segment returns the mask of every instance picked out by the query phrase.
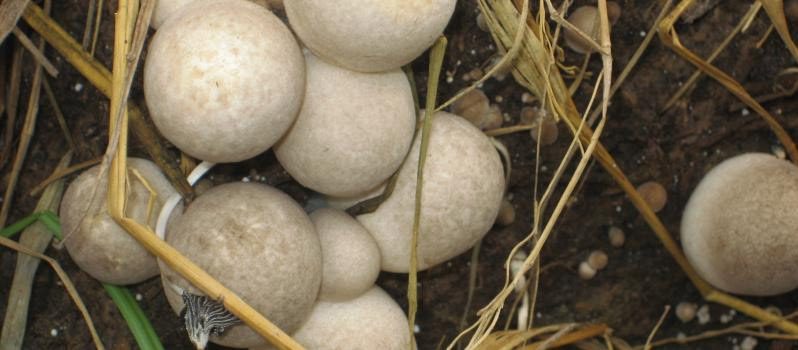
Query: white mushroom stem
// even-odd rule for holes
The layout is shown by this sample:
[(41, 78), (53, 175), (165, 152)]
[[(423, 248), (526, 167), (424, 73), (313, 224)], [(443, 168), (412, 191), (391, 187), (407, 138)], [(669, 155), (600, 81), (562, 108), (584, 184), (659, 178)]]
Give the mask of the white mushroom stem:
[[(161, 240), (165, 240), (165, 231), (168, 220), (170, 218), (173, 211), (182, 198), (178, 193), (168, 198), (161, 210), (156, 224), (155, 233)], [(204, 161), (194, 168), (187, 178), (187, 182), (192, 186), (200, 179), (211, 169), (215, 166), (215, 163)]]
[[(522, 300), (517, 312), (517, 329), (521, 330), (525, 329), (529, 319), (530, 307), (529, 293), (527, 291), (527, 283), (525, 275), (521, 275), (519, 282), (515, 287), (515, 292), (521, 294)], [(527, 254), (524, 252), (519, 250), (513, 257), (510, 264), (511, 274), (515, 275), (519, 273), (523, 273), (522, 270), (524, 262), (527, 258)]]

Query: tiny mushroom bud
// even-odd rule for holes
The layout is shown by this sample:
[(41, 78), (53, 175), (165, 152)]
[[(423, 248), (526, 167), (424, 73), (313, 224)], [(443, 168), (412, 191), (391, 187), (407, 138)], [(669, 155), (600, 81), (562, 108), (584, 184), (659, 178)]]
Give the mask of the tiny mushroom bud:
[(241, 161), (262, 153), (278, 141), (293, 123), (301, 105), (305, 82), (305, 66), (301, 51), (292, 33), (277, 16), (259, 5), (243, 0), (204, 0), (191, 3), (179, 11), (161, 26), (150, 42), (143, 74), (143, 87), (148, 108), (154, 123), (163, 136), (187, 154), (199, 159), (216, 163)]
[(497, 215), (496, 223), (502, 226), (506, 226), (512, 224), (515, 220), (516, 216), (515, 209), (511, 202), (506, 198), (502, 200), (502, 201), (498, 216)]
[(473, 89), (465, 94), (451, 105), (451, 112), (464, 118), (473, 124), (478, 127), (484, 116), (490, 112), (490, 107), (489, 100), (482, 90), (478, 89)]
[(694, 303), (684, 302), (680, 302), (676, 307), (675, 314), (680, 321), (684, 323), (690, 322), (695, 318), (697, 310), (697, 305)]
[(556, 122), (552, 118), (548, 117), (543, 117), (538, 127), (531, 130), (530, 133), (534, 141), (539, 142), (542, 146), (546, 146), (555, 143), (558, 138), (558, 128)]
[[(589, 37), (600, 44), (599, 39), (600, 25), (598, 8), (594, 6), (582, 6), (575, 9), (568, 17), (568, 21)], [(564, 40), (566, 45), (574, 51), (583, 54), (594, 51), (593, 47), (576, 32), (568, 28), (564, 28)], [(607, 3), (608, 17), (610, 24), (614, 24), (620, 16), (620, 7), (617, 3), (609, 2)]]
[(616, 226), (611, 226), (608, 231), (608, 236), (610, 243), (614, 247), (620, 247), (624, 245), (625, 241), (625, 235), (624, 231), (620, 228)]
[(586, 261), (593, 269), (598, 270), (602, 270), (607, 266), (608, 262), (608, 257), (606, 253), (600, 250), (595, 251), (591, 252)]
[(579, 264), (578, 271), (579, 277), (585, 280), (587, 280), (591, 279), (596, 275), (597, 271), (597, 270), (590, 266), (590, 264), (586, 261), (584, 261)]
[(376, 72), (396, 69), (410, 62), (424, 52), (442, 33), (454, 11), (456, 0), (436, 0), (418, 1), (396, 0), (369, 1), (349, 0), (326, 1), (284, 0), (284, 5), (291, 27), (306, 46), (317, 55), (328, 61), (349, 69), (366, 72)]
[(649, 181), (637, 187), (637, 191), (655, 213), (661, 211), (667, 203), (667, 192), (663, 186), (657, 182), (653, 181)]
[(778, 295), (798, 288), (798, 241), (795, 236), (798, 229), (798, 166), (764, 153), (747, 153), (727, 159), (705, 175), (692, 194), (684, 210), (681, 226), (681, 239), (686, 257), (704, 279), (719, 289), (738, 294), (760, 296)]
[(477, 127), (483, 130), (492, 130), (501, 127), (504, 120), (503, 114), (499, 106), (492, 104), (489, 109), (488, 114), (484, 115)]

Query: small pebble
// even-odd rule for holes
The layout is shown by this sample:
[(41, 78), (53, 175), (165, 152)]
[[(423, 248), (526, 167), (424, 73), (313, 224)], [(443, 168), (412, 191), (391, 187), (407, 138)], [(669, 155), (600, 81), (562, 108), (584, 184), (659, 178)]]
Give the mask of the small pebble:
[(698, 310), (696, 314), (696, 316), (698, 319), (698, 323), (702, 325), (706, 324), (710, 322), (711, 318), (709, 311), (709, 307), (706, 305), (702, 305)]
[(142, 301), (143, 299), (143, 298), (142, 294), (138, 293), (136, 293), (135, 298), (136, 301)]
[(608, 236), (610, 243), (614, 247), (620, 247), (624, 245), (625, 241), (625, 235), (624, 231), (620, 228), (616, 226), (611, 226), (608, 231)]
[(82, 91), (83, 87), (83, 84), (79, 83), (77, 83), (73, 86), (73, 90), (76, 92), (78, 92)]
[(527, 104), (535, 101), (537, 99), (530, 93), (526, 92), (522, 94), (521, 99), (522, 103)]
[(680, 302), (676, 307), (675, 312), (676, 316), (681, 322), (686, 323), (692, 321), (696, 317), (697, 305), (693, 303), (687, 302)]
[(578, 270), (579, 277), (585, 280), (587, 280), (592, 279), (596, 274), (598, 272), (585, 261), (584, 261), (580, 263)]
[(751, 113), (750, 112), (747, 108), (743, 108), (741, 111), (741, 115), (743, 116), (747, 116)]
[(750, 336), (746, 336), (742, 341), (740, 344), (740, 349), (743, 350), (754, 350), (758, 342), (756, 338)]
[(419, 325), (417, 324), (415, 324), (413, 330), (415, 334), (416, 334), (420, 333), (421, 330)]
[(596, 250), (591, 252), (586, 261), (590, 267), (596, 270), (602, 270), (607, 266), (608, 262), (608, 258), (607, 254), (600, 250)]
[(516, 215), (515, 210), (512, 204), (507, 198), (502, 200), (500, 207), (499, 212), (497, 216), (496, 223), (502, 226), (507, 226), (511, 224), (515, 221), (515, 217)]
[(52, 337), (56, 337), (58, 334), (59, 333), (57, 329), (53, 328), (52, 330), (51, 328), (50, 334)]

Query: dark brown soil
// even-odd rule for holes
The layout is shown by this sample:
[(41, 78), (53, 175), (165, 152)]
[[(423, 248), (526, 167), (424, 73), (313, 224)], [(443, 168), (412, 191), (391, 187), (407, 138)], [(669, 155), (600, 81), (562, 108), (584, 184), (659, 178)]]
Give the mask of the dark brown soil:
[[(536, 325), (566, 322), (602, 322), (613, 328), (615, 335), (635, 344), (642, 344), (667, 306), (685, 301), (705, 303), (609, 175), (596, 164), (589, 171), (544, 249)], [(733, 108), (739, 101), (713, 80), (704, 77), (675, 107), (663, 113), (664, 104), (693, 71), (693, 67), (655, 39), (613, 101), (602, 141), (634, 184), (655, 180), (665, 186), (669, 196), (667, 205), (659, 214), (669, 231), (678, 236), (681, 210), (694, 187), (706, 171), (724, 159), (743, 152), (768, 152), (779, 143), (759, 117)], [(509, 190), (518, 215), (513, 225), (494, 228), (484, 239), (479, 259), (477, 284), (469, 320), (474, 321), (474, 313), (492, 299), (503, 283), (503, 263), (512, 246), (528, 234), (531, 223), (531, 202), (535, 164), (535, 146), (526, 131), (498, 138), (510, 149), (514, 165)], [(417, 341), (421, 349), (433, 349), (454, 339), (466, 300), (471, 256), (470, 252), (420, 274), (420, 298)], [(52, 270), (43, 266), (36, 277), (25, 349), (84, 349), (92, 347), (87, 328)], [(52, 49), (47, 52), (61, 74), (50, 81), (79, 150), (75, 162), (101, 156), (107, 139), (108, 101)], [(796, 64), (775, 32), (760, 49), (755, 46), (767, 29), (770, 21), (761, 12), (746, 33), (739, 35), (715, 63), (745, 86), (755, 96), (772, 92), (778, 72)], [(446, 99), (468, 84), (463, 74), (484, 65), (497, 52), (491, 37), (476, 26), (476, 2), (461, 0), (446, 33), (449, 39), (439, 100)], [(16, 193), (9, 223), (31, 214), (37, 199), (27, 193), (49, 175), (67, 147), (50, 104), (43, 97), (35, 133)], [(50, 248), (46, 253), (60, 261), (83, 297), (107, 347), (115, 349), (136, 348), (127, 326), (100, 284), (78, 269), (65, 252)], [(747, 2), (724, 2), (693, 23), (676, 25), (684, 45), (706, 58), (749, 8)], [(614, 74), (623, 69), (655, 19), (661, 2), (620, 0), (623, 15), (613, 30)], [(162, 293), (160, 281), (154, 279), (130, 288), (142, 297), (140, 303), (167, 349), (191, 349), (179, 318), (172, 313)], [(270, 152), (246, 162), (219, 167), (213, 171), (215, 183), (239, 180), (249, 175), (262, 175), (302, 203), (310, 194), (292, 181), (286, 181)], [(524, 90), (509, 76), (502, 81), (489, 79), (482, 89), (511, 119), (504, 126), (516, 124)], [(74, 37), (82, 38), (87, 1), (54, 1), (53, 17)], [(701, 326), (695, 321), (683, 324), (670, 314), (663, 323), (657, 337), (669, 337), (725, 327), (718, 319), (730, 309), (712, 304), (712, 322)], [(765, 103), (765, 107), (784, 123), (793, 137), (798, 133), (798, 104), (792, 96)], [(559, 141), (541, 150), (541, 180), (546, 184), (571, 138), (561, 125)], [(591, 280), (581, 280), (576, 273), (577, 265), (595, 248), (608, 253), (610, 265)], [(0, 314), (4, 313), (16, 254), (6, 249), (0, 249)], [(106, 5), (97, 56), (107, 67), (111, 60), (113, 4)], [(377, 281), (406, 309), (406, 275), (383, 273)], [(759, 306), (776, 305), (787, 313), (797, 307), (794, 293), (778, 297), (750, 299)], [(681, 348), (730, 348), (743, 337), (731, 335)], [(628, 236), (623, 248), (612, 248), (605, 233), (610, 225), (622, 226)], [(424, 55), (413, 64), (422, 104), (426, 83), (427, 59)], [(592, 91), (594, 79), (587, 79), (574, 94), (581, 111)], [(32, 68), (26, 67), (21, 101), (28, 97)], [(580, 65), (582, 57), (566, 49), (566, 64)], [(6, 185), (11, 166), (5, 159), (2, 165), (2, 188)], [(595, 56), (587, 68), (595, 75), (601, 68), (601, 61)], [(139, 80), (131, 98), (144, 107)], [(143, 156), (144, 152), (135, 141), (129, 152)], [(17, 147), (1, 150), (4, 156), (12, 155)], [(2, 56), (8, 57), (9, 41), (3, 45)], [(738, 314), (731, 323), (748, 320)], [(769, 343), (761, 338), (759, 348), (767, 348)], [(791, 348), (792, 342), (771, 344)], [(19, 135), (20, 117), (14, 135)]]

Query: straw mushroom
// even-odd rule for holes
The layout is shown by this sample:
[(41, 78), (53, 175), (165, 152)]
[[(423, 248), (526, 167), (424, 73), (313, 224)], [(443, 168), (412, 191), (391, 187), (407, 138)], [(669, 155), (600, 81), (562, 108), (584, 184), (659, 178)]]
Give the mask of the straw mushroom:
[(380, 253), (376, 243), (370, 234), (359, 222), (343, 211), (330, 208), (322, 208), (312, 213), (310, 217), (316, 228), (321, 243), (323, 267), (321, 287), (319, 297), (323, 300), (349, 300), (361, 295), (374, 285), (380, 270)]
[[(198, 0), (156, 0), (150, 25), (152, 28), (157, 30), (167, 19), (189, 4)], [(266, 8), (281, 8), (282, 5), (280, 0), (248, 0)]]
[[(504, 192), (504, 180), (502, 162), (490, 141), (482, 132), (461, 117), (445, 112), (438, 112), (433, 116), (425, 169), (418, 248), (418, 268), (423, 270), (449, 259), (465, 251), (485, 235), (491, 227), (498, 213)], [(359, 220), (375, 238), (382, 254), (382, 269), (391, 272), (407, 272), (409, 268), (411, 235), (414, 218), (415, 198), (420, 137), (417, 137), (403, 166), (399, 171), (395, 187), (390, 197), (374, 212), (358, 216)]]
[(379, 287), (375, 286), (364, 294), (352, 300), (338, 302), (320, 301), (316, 304), (309, 318), (293, 336), (299, 343), (308, 349), (324, 350), (345, 349), (365, 349), (398, 350), (411, 349), (412, 340), (407, 330), (407, 319), (403, 311), (391, 297)]
[(144, 68), (144, 91), (148, 107), (155, 124), (162, 134), (184, 152), (196, 158), (212, 162), (236, 162), (258, 155), (273, 145), (288, 129), (294, 121), (301, 105), (305, 79), (304, 59), (298, 45), (289, 29), (274, 15), (263, 7), (244, 0), (229, 0), (211, 1), (203, 0), (189, 4), (163, 24), (152, 39)]
[(644, 200), (655, 213), (661, 211), (667, 203), (667, 191), (661, 184), (655, 181), (648, 181), (637, 187), (637, 191)]
[(701, 276), (717, 288), (733, 293), (746, 295), (765, 296), (780, 294), (798, 288), (798, 214), (798, 167), (765, 153), (747, 153), (726, 160), (707, 173), (695, 189), (685, 208), (681, 225), (681, 240), (687, 258)]
[[(582, 6), (575, 9), (567, 18), (569, 22), (595, 41), (599, 44), (599, 39), (600, 25), (598, 8), (594, 6)], [(575, 52), (583, 54), (595, 51), (593, 47), (576, 32), (568, 28), (564, 28), (564, 38), (565, 44)], [(615, 23), (620, 16), (621, 12), (620, 6), (616, 2), (608, 1), (607, 6), (608, 18), (611, 25)]]
[[(98, 177), (99, 165), (84, 172), (72, 182), (65, 193), (61, 204), (60, 215), (63, 232), (67, 234), (64, 243), (69, 254), (79, 267), (95, 278), (103, 282), (121, 285), (137, 283), (158, 275), (158, 266), (154, 257), (111, 218), (107, 211), (107, 176)], [(161, 207), (167, 199), (177, 193), (158, 167), (149, 160), (134, 158), (128, 158), (129, 173), (128, 177), (129, 187), (126, 211), (127, 216), (140, 223), (154, 227)], [(154, 199), (152, 208), (148, 208), (148, 202)], [(153, 189), (155, 193), (150, 193), (147, 186)], [(142, 183), (141, 178), (147, 181), (146, 185)]]
[(286, 136), (275, 146), (275, 155), (291, 176), (304, 186), (324, 194), (340, 197), (356, 196), (375, 188), (393, 174), (399, 167), (411, 144), (415, 127), (415, 110), (411, 88), (404, 73), (399, 69), (381, 73), (362, 73), (350, 71), (327, 63), (309, 53), (306, 55), (307, 69), (307, 91), (297, 120)]
[(291, 26), (304, 44), (317, 55), (342, 67), (362, 72), (376, 72), (396, 69), (412, 61), (431, 45), (440, 36), (454, 11), (456, 0), (403, 0), (359, 1), (349, 0), (329, 1), (285, 0), (284, 5)]
[[(310, 313), (317, 296), (321, 280), (322, 266), (320, 243), (312, 223), (302, 208), (287, 195), (274, 188), (262, 184), (241, 182), (221, 185), (213, 188), (197, 198), (166, 233), (167, 242), (239, 296), (262, 314), (267, 315), (276, 326), (289, 333), (296, 330)], [(161, 264), (162, 278), (167, 299), (176, 313), (184, 309), (183, 300), (176, 290), (184, 290), (197, 295), (203, 294), (165, 264)], [(225, 346), (248, 347), (262, 345), (264, 340), (243, 323), (230, 328), (220, 336), (211, 337), (211, 341)]]

